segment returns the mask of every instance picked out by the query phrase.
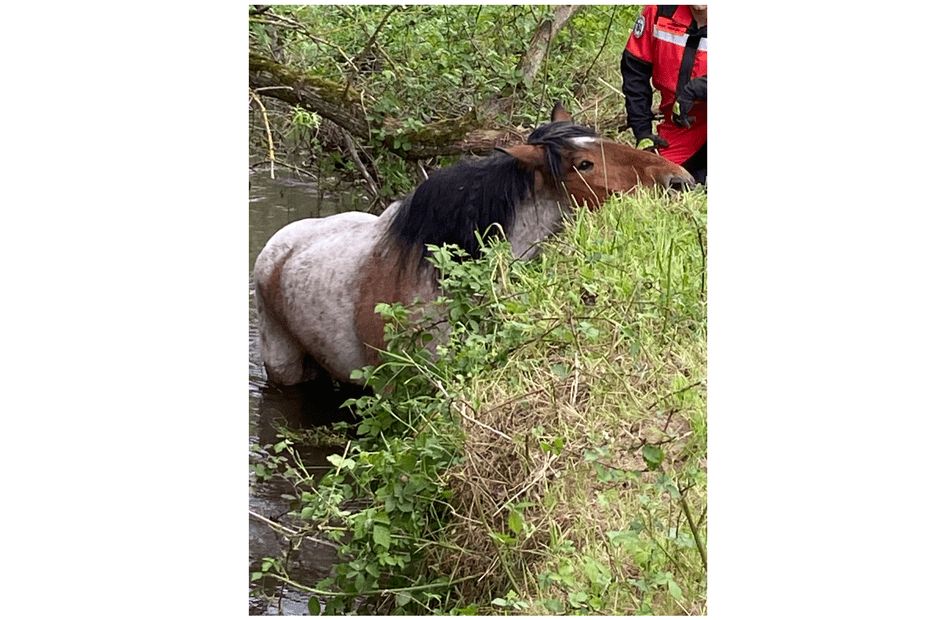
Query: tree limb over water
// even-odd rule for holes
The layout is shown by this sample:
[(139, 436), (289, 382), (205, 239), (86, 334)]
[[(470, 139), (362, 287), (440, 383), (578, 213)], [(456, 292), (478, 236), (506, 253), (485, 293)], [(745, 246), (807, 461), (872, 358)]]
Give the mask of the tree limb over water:
[(521, 142), (530, 131), (521, 128), (507, 129), (481, 128), (473, 112), (457, 118), (437, 121), (415, 130), (405, 130), (398, 119), (385, 118), (380, 126), (371, 126), (367, 118), (361, 94), (349, 86), (300, 72), (254, 52), (249, 55), (249, 73), (250, 87), (264, 96), (278, 99), (291, 105), (297, 105), (314, 112), (338, 125), (354, 136), (367, 140), (372, 139), (374, 129), (381, 130), (385, 147), (408, 160), (469, 152), (487, 153), (498, 147)]

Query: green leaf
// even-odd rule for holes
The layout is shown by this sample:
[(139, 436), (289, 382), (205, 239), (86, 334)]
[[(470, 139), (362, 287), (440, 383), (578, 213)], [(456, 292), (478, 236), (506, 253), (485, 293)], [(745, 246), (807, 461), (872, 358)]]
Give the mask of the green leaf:
[(661, 448), (651, 445), (645, 445), (642, 450), (643, 457), (649, 469), (654, 470), (659, 468), (664, 458), (664, 454)]
[(517, 543), (516, 539), (506, 534), (499, 532), (490, 532), (490, 536), (499, 543), (506, 545), (511, 545)]
[(372, 533), (372, 537), (375, 543), (376, 544), (385, 548), (386, 549), (390, 548), (391, 541), (390, 530), (386, 527), (382, 525), (374, 525)]
[(669, 593), (674, 599), (679, 601), (682, 600), (683, 595), (680, 587), (673, 579), (669, 578), (668, 583), (668, 587)]
[(452, 615), (477, 615), (478, 609), (478, 605), (474, 603), (458, 608), (452, 610)]
[(584, 606), (584, 604), (588, 599), (588, 595), (583, 591), (577, 591), (569, 593), (569, 602), (571, 606), (576, 608)]
[(325, 458), (337, 468), (344, 467), (349, 470), (354, 469), (356, 463), (353, 459), (349, 458), (343, 458), (342, 456), (335, 454), (330, 455)]
[(508, 525), (511, 530), (516, 534), (520, 534), (524, 528), (524, 521), (522, 515), (519, 511), (511, 511), (508, 518)]
[(400, 591), (395, 593), (395, 605), (397, 608), (401, 608), (405, 606), (409, 603), (412, 598), (411, 594), (406, 591)]
[(312, 595), (308, 600), (308, 610), (310, 615), (321, 615), (321, 606), (318, 598)]
[(585, 558), (583, 566), (583, 570), (590, 583), (600, 588), (605, 588), (611, 581), (611, 575), (609, 569), (604, 565), (593, 558)]

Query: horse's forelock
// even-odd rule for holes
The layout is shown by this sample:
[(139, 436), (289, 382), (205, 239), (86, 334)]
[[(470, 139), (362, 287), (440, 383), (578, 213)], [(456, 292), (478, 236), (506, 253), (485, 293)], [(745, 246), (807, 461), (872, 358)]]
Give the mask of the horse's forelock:
[(545, 146), (548, 171), (553, 180), (560, 181), (563, 176), (562, 158), (565, 151), (583, 148), (600, 139), (598, 135), (593, 129), (567, 121), (559, 121), (543, 125), (534, 130), (527, 139), (527, 143)]
[(571, 145), (571, 141), (576, 139), (593, 138), (597, 139), (598, 135), (593, 129), (580, 125), (565, 121), (559, 121), (542, 125), (532, 132), (527, 139), (527, 143), (532, 144), (543, 144), (563, 148)]

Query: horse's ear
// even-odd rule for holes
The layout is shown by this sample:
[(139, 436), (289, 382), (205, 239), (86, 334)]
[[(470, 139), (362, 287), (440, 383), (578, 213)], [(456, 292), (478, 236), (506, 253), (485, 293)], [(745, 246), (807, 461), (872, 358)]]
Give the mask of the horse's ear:
[(556, 102), (551, 114), (551, 122), (555, 122), (564, 121), (573, 122), (573, 117), (566, 111), (561, 102)]
[(545, 164), (545, 149), (542, 145), (522, 144), (507, 148), (496, 147), (495, 150), (502, 152), (516, 159), (526, 167), (530, 169), (542, 168)]

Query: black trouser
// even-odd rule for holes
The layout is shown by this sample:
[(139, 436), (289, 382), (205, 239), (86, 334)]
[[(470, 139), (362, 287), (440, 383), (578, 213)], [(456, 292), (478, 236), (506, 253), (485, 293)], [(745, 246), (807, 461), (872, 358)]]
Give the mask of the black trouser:
[(706, 186), (707, 150), (706, 142), (688, 159), (682, 165), (695, 179), (696, 182)]

